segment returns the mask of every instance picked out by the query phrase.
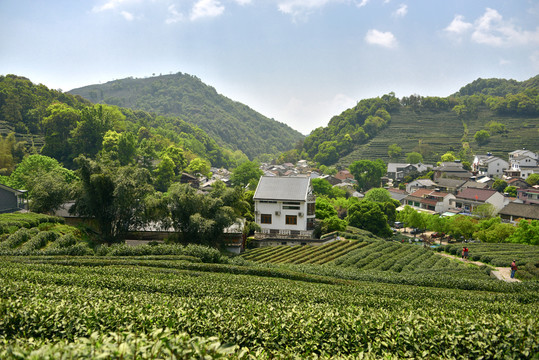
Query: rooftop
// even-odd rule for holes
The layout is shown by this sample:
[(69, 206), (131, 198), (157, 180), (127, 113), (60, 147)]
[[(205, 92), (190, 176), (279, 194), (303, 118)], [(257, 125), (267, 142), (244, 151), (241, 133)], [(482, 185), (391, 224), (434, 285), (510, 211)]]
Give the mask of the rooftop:
[(262, 176), (256, 190), (253, 198), (256, 200), (293, 200), (297, 201), (306, 200), (309, 191), (310, 179), (309, 177), (274, 177)]

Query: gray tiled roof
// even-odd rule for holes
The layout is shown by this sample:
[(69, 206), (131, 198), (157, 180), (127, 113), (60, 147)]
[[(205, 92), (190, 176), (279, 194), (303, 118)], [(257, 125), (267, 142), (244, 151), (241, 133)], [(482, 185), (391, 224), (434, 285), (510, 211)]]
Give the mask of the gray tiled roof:
[(293, 200), (295, 201), (306, 200), (309, 188), (310, 178), (306, 177), (272, 177), (262, 176), (260, 180), (254, 195), (254, 200)]
[(520, 217), (530, 219), (539, 219), (539, 205), (525, 204), (521, 204), (513, 202), (508, 204), (498, 213), (501, 215), (511, 215), (515, 217)]

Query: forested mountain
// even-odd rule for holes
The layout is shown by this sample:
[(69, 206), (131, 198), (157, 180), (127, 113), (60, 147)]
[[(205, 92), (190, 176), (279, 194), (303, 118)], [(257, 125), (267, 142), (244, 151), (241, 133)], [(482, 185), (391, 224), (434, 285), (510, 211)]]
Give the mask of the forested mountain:
[(215, 89), (205, 84), (199, 78), (186, 74), (178, 73), (171, 75), (165, 75), (142, 79), (127, 78), (113, 81), (100, 85), (93, 85), (71, 90), (69, 93), (81, 96), (95, 103), (102, 103), (109, 104), (157, 113), (163, 115), (176, 115), (185, 121), (196, 125), (205, 131), (221, 145), (228, 147), (234, 150), (239, 149), (250, 158), (266, 153), (274, 154), (291, 149), (297, 141), (303, 139), (303, 135), (284, 124), (263, 116), (245, 105), (231, 100), (217, 93)]
[(505, 96), (509, 94), (516, 94), (524, 91), (528, 89), (535, 89), (539, 88), (539, 75), (536, 76), (525, 81), (519, 82), (515, 80), (497, 79), (498, 78), (482, 79), (480, 78), (463, 87), (454, 95), (456, 96), (477, 95), (481, 94), (495, 96)]
[(304, 141), (302, 146), (283, 154), (282, 158), (291, 161), (301, 158), (309, 158), (321, 164), (347, 166), (355, 160), (380, 158), (386, 161), (405, 161), (407, 153), (415, 152), (420, 153), (425, 161), (432, 162), (439, 161), (442, 154), (452, 151), (463, 160), (470, 161), (473, 154), (491, 152), (499, 156), (507, 157), (507, 152), (526, 147), (535, 151), (539, 150), (539, 75), (523, 82), (499, 79), (479, 79), (463, 87), (457, 94), (446, 97), (428, 97), (413, 95), (399, 99), (392, 93), (377, 98), (361, 100), (353, 107), (332, 118), (327, 127), (316, 128)]
[(245, 158), (244, 154), (222, 148), (203, 130), (174, 116), (163, 116), (152, 113), (109, 105), (95, 105), (82, 97), (52, 90), (41, 84), (36, 85), (26, 78), (14, 75), (0, 76), (0, 133), (4, 135), (0, 140), (0, 173), (9, 174), (26, 153), (40, 153), (56, 159), (68, 167), (73, 167), (73, 159), (82, 154), (92, 158), (105, 147), (106, 152), (116, 147), (125, 140), (129, 146), (134, 147), (141, 162), (149, 165), (158, 162), (163, 153), (171, 146), (182, 150), (187, 161), (198, 157), (208, 161), (215, 166), (235, 167), (237, 159)]

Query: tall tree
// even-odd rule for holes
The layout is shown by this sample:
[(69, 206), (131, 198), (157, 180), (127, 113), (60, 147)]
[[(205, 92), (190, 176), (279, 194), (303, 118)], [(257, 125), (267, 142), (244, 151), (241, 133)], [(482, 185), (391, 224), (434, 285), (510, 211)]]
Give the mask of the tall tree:
[(224, 205), (223, 201), (219, 198), (204, 195), (187, 184), (174, 183), (170, 188), (168, 194), (168, 206), (173, 227), (177, 231), (180, 241), (185, 242), (192, 242), (210, 245), (218, 245), (222, 239), (223, 231), (226, 227), (234, 223), (236, 216), (232, 208)]
[(246, 161), (233, 170), (232, 174), (231, 179), (232, 184), (236, 186), (240, 186), (244, 187), (252, 183), (255, 187), (263, 173), (263, 172), (260, 168), (260, 164), (257, 162)]
[(75, 189), (75, 205), (69, 210), (74, 213), (92, 218), (96, 221), (103, 241), (107, 243), (117, 242), (131, 228), (143, 225), (147, 220), (145, 216), (145, 198), (154, 191), (150, 184), (150, 174), (146, 169), (130, 166), (118, 167), (109, 167), (80, 155), (75, 161), (79, 167), (78, 173), (80, 180)]
[(378, 204), (370, 201), (360, 201), (360, 202), (351, 206), (348, 210), (348, 215), (347, 220), (350, 226), (357, 227), (369, 231), (378, 236), (387, 237), (392, 234), (391, 230), (388, 224), (388, 217), (383, 213)]
[(378, 159), (374, 161), (368, 160), (362, 160), (354, 162), (350, 166), (350, 171), (354, 177), (358, 184), (358, 188), (362, 191), (366, 191), (374, 187), (380, 186), (381, 178), (387, 171), (387, 168), (385, 164), (381, 159)]

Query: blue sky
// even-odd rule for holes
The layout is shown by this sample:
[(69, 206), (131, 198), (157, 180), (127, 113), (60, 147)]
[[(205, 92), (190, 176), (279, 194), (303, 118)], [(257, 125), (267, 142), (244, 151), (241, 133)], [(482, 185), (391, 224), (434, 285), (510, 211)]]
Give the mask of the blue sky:
[(52, 88), (68, 91), (73, 88), (132, 76), (137, 78), (180, 72), (194, 75), (227, 97), (244, 103), (268, 117), (286, 123), (305, 134), (320, 126), (325, 126), (331, 117), (354, 105), (361, 99), (379, 96), (393, 91), (399, 97), (415, 94), (435, 96), (448, 96), (475, 79), (496, 77), (524, 80), (539, 74), (539, 2), (514, 0), (437, 1), (433, 0), (404, 1), (394, 0), (82, 0), (0, 0), (0, 74), (17, 74)]

